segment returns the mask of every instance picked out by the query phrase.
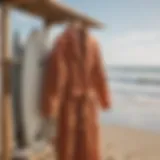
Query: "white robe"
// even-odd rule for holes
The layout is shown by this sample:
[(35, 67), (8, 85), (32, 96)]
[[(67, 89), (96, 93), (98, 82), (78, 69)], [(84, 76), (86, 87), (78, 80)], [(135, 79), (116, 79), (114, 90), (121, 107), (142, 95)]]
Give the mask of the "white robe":
[(22, 81), (21, 85), (22, 91), (22, 103), (23, 111), (22, 109), (24, 127), (25, 137), (26, 141), (28, 145), (34, 145), (35, 141), (36, 141), (36, 137), (40, 129), (42, 123), (42, 119), (40, 116), (40, 98), (42, 78), (43, 68), (43, 63), (42, 63), (46, 55), (48, 48), (47, 44), (48, 36), (48, 30), (43, 30), (37, 31), (39, 30), (34, 30), (29, 36), (26, 46), (24, 54), (24, 59), (22, 67)]

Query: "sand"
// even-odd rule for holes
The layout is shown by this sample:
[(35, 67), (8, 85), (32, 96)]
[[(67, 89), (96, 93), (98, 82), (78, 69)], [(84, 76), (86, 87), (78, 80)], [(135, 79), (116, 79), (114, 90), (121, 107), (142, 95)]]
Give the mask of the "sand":
[(126, 128), (128, 127), (108, 126), (109, 127), (103, 126), (101, 129), (102, 152), (103, 160), (160, 160), (160, 134), (152, 133), (152, 132), (134, 129)]
[[(147, 131), (135, 129), (131, 129), (126, 127), (114, 126), (102, 126), (101, 129), (101, 146), (102, 146), (101, 150), (102, 160), (160, 160), (160, 133), (158, 134)], [(51, 160), (51, 158), (46, 158), (48, 159), (43, 159), (46, 160)]]
[[(135, 129), (131, 129), (126, 127), (114, 126), (104, 126), (104, 124), (101, 128), (101, 150), (102, 160), (160, 160), (160, 133), (158, 134), (147, 131)], [(50, 160), (54, 158), (50, 155), (46, 156), (45, 157), (40, 159), (44, 160)]]

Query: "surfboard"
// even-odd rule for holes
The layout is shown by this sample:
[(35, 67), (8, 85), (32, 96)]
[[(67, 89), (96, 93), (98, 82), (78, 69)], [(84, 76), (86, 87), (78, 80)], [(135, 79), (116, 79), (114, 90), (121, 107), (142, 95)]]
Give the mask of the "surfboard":
[(34, 144), (37, 140), (37, 135), (41, 127), (43, 119), (40, 115), (40, 100), (41, 88), (43, 72), (43, 66), (41, 62), (42, 62), (46, 52), (47, 52), (47, 45), (44, 43), (47, 43), (47, 31), (43, 30), (33, 30), (29, 36), (26, 45), (24, 53), (24, 57), (22, 67), (22, 79), (21, 84), (22, 102), (22, 110), (23, 118), (24, 130), (26, 142), (29, 145), (34, 145)]

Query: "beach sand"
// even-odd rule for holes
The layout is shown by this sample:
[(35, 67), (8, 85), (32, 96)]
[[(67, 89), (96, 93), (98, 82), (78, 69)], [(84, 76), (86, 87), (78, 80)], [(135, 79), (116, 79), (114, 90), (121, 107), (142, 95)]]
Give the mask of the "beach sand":
[(147, 131), (135, 129), (131, 129), (126, 127), (112, 126), (102, 126), (101, 129), (101, 134), (102, 152), (103, 160), (160, 160), (160, 134), (158, 134)]
[[(134, 129), (129, 128), (120, 126), (103, 126), (105, 125), (101, 126), (101, 132), (100, 136), (101, 142), (101, 155), (102, 155), (101, 159), (104, 160), (160, 160), (160, 134), (158, 134), (144, 130)], [(46, 160), (50, 160), (49, 157), (48, 159), (44, 159)]]
[[(101, 150), (102, 160), (160, 160), (160, 134), (158, 134), (144, 130), (133, 129), (125, 127), (119, 126), (103, 126), (105, 125), (101, 126), (101, 132), (100, 136), (101, 140)], [(51, 160), (55, 159), (51, 153), (52, 149), (51, 148), (49, 154), (45, 154), (44, 153), (40, 160)], [(39, 158), (34, 158), (34, 160), (39, 160)]]

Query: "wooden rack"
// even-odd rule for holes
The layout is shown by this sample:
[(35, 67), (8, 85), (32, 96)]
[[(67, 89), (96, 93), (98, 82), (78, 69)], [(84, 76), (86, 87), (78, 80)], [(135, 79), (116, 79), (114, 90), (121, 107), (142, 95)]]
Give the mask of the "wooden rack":
[(0, 158), (2, 160), (10, 160), (12, 156), (13, 139), (12, 112), (11, 99), (12, 101), (11, 92), (11, 81), (9, 76), (10, 66), (11, 64), (9, 58), (9, 34), (8, 36), (9, 31), (10, 23), (9, 25), (10, 18), (9, 14), (10, 8), (14, 8), (32, 15), (40, 17), (44, 22), (46, 27), (53, 24), (57, 23), (59, 24), (67, 22), (72, 22), (76, 20), (81, 21), (86, 27), (101, 28), (103, 25), (99, 22), (74, 10), (67, 6), (60, 3), (55, 0), (3, 0), (3, 2), (1, 2), (1, 18), (0, 16), (1, 24), (0, 30), (1, 36), (1, 47), (2, 49), (0, 55), (1, 53), (1, 72), (2, 86), (1, 105), (0, 103), (1, 111), (1, 119), (0, 123), (2, 134), (1, 133), (2, 137), (1, 136), (2, 142), (2, 154)]

